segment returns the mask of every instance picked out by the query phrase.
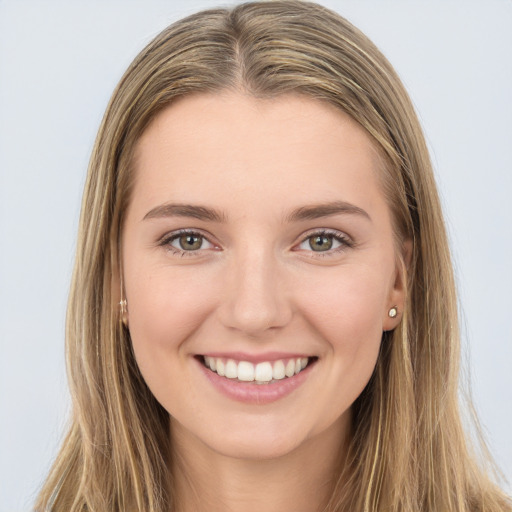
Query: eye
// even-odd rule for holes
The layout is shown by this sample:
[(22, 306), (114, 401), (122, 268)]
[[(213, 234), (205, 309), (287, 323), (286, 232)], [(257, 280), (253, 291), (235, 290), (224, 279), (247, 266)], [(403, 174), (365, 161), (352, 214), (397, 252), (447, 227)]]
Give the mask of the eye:
[(308, 243), (310, 248), (314, 251), (326, 251), (331, 249), (335, 243), (334, 237), (331, 235), (317, 235), (308, 238)]
[(215, 248), (215, 245), (208, 240), (204, 235), (195, 231), (181, 230), (181, 231), (172, 233), (164, 237), (159, 244), (168, 248), (174, 253), (184, 256), (192, 253)]
[(336, 253), (348, 247), (352, 247), (354, 244), (348, 237), (340, 232), (323, 231), (309, 234), (298, 246), (298, 249), (318, 253)]
[(189, 251), (193, 251), (201, 249), (206, 239), (200, 235), (196, 234), (183, 234), (178, 237), (173, 239), (170, 245), (179, 249)]

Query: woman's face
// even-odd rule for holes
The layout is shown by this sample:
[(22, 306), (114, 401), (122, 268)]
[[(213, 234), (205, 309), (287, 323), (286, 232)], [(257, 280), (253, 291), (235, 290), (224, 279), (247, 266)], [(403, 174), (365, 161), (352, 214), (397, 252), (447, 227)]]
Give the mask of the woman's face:
[(217, 452), (238, 457), (270, 458), (285, 454), (315, 438), (342, 433), (349, 420), (351, 406), (366, 385), (374, 369), (383, 331), (393, 329), (400, 320), (388, 317), (389, 308), (403, 305), (403, 291), (393, 240), (390, 212), (378, 182), (380, 160), (364, 130), (345, 114), (319, 101), (291, 95), (263, 101), (237, 93), (195, 95), (178, 101), (158, 115), (140, 139), (135, 156), (136, 179), (123, 230), (122, 247), (125, 291), (128, 304), (128, 324), (138, 365), (151, 391), (171, 416), (171, 424), (182, 440), (193, 439)]

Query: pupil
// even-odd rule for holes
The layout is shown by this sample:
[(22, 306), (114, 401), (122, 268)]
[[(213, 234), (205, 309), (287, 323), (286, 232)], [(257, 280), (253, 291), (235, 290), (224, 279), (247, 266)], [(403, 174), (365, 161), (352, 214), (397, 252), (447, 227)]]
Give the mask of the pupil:
[(193, 235), (184, 235), (180, 237), (180, 245), (182, 249), (187, 250), (192, 250), (199, 249), (201, 245), (201, 237), (200, 237)]
[(326, 236), (315, 236), (317, 237), (313, 237), (310, 241), (310, 246), (313, 250), (318, 251), (324, 251), (329, 250), (332, 246), (332, 237)]

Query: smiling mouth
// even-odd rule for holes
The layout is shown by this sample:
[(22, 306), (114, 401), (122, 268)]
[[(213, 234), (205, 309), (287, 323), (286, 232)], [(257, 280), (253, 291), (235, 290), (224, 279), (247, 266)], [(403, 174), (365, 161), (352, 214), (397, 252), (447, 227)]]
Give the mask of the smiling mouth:
[(292, 377), (298, 374), (317, 360), (317, 357), (300, 357), (296, 358), (280, 359), (273, 361), (264, 361), (256, 364), (246, 361), (238, 361), (233, 359), (205, 356), (199, 356), (198, 358), (204, 366), (221, 377), (244, 383), (267, 384), (275, 383)]

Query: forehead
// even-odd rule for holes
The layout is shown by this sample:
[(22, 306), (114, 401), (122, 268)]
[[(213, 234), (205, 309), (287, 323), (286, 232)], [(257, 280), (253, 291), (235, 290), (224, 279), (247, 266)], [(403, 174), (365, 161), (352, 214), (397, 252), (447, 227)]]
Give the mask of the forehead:
[(133, 201), (143, 198), (150, 202), (195, 199), (204, 203), (219, 202), (233, 205), (239, 203), (248, 207), (266, 203), (285, 207), (287, 203), (309, 203), (316, 200), (322, 201), (356, 199), (367, 206), (381, 194), (377, 183), (381, 160), (370, 138), (362, 128), (345, 113), (326, 103), (299, 95), (286, 95), (271, 99), (258, 99), (238, 93), (200, 94), (183, 98), (168, 107), (155, 118), (137, 143), (134, 162), (135, 182)]

